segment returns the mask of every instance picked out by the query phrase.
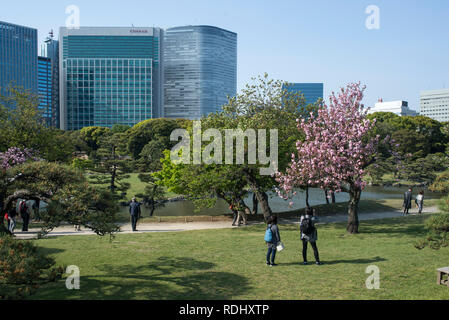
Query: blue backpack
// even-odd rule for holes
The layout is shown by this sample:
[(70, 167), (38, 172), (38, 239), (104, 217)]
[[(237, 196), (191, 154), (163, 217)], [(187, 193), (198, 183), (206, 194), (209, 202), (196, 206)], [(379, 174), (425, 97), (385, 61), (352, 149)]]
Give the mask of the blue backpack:
[(264, 240), (267, 242), (271, 242), (273, 237), (271, 227), (272, 226), (268, 226), (266, 230)]

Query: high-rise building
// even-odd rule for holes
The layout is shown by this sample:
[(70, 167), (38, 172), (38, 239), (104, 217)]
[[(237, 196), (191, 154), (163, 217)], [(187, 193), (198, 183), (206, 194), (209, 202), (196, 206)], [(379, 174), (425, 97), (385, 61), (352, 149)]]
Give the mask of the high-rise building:
[(39, 109), (41, 110), (43, 118), (47, 126), (52, 126), (53, 113), (52, 100), (52, 66), (50, 58), (38, 56), (38, 85), (39, 105)]
[(303, 94), (306, 101), (306, 104), (311, 104), (316, 102), (319, 98), (323, 99), (323, 83), (290, 83), (285, 87), (288, 91), (292, 92), (296, 92), (301, 93)]
[(38, 89), (37, 80), (38, 61), (37, 54), (37, 30), (29, 27), (22, 26), (0, 21), (0, 93), (5, 96), (7, 87), (11, 85), (15, 85), (31, 91), (32, 93), (37, 94)]
[(99, 126), (110, 127), (116, 124), (133, 125), (143, 120), (158, 117), (163, 104), (162, 87), (162, 63), (161, 59), (162, 47), (161, 42), (163, 31), (158, 28), (96, 27), (82, 27), (78, 29), (69, 29), (61, 26), (59, 36), (60, 48), (59, 52), (60, 104), (60, 129), (76, 130), (86, 126)]
[(180, 118), (197, 119), (204, 115), (220, 110), (222, 105), (226, 104), (229, 96), (235, 96), (237, 89), (237, 34), (226, 30), (211, 26), (184, 26), (171, 28), (165, 30), (164, 45), (164, 117), (173, 118)]
[(437, 90), (422, 91), (420, 95), (420, 114), (441, 122), (449, 121), (449, 89), (440, 89)]
[(400, 116), (414, 116), (418, 115), (418, 113), (408, 107), (408, 103), (409, 102), (400, 100), (398, 101), (385, 101), (385, 103), (382, 99), (378, 99), (380, 100), (375, 104), (375, 106), (368, 111), (368, 113), (383, 112), (390, 112)]
[(51, 62), (51, 100), (52, 110), (51, 125), (58, 128), (60, 127), (60, 119), (59, 108), (60, 110), (59, 96), (60, 92), (59, 91), (59, 41), (53, 39), (53, 30), (49, 34), (49, 35), (45, 41), (46, 43), (46, 48), (47, 56)]

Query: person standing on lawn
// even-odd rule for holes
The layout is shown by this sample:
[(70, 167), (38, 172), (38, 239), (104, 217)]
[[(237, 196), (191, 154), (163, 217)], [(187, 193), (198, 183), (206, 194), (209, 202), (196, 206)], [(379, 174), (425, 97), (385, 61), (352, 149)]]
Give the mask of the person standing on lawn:
[(271, 216), (268, 218), (267, 225), (267, 230), (269, 229), (271, 230), (272, 238), (270, 242), (266, 242), (268, 247), (268, 249), (266, 257), (266, 265), (269, 266), (276, 266), (278, 265), (274, 263), (278, 244), (281, 240), (278, 226), (277, 225), (277, 216)]
[(422, 189), (418, 194), (415, 200), (415, 202), (418, 208), (419, 212), (420, 215), (422, 212), (423, 206), (423, 202), (424, 192)]
[(133, 197), (131, 202), (129, 206), (129, 212), (131, 216), (131, 219), (132, 231), (137, 231), (136, 229), (137, 221), (140, 217), (141, 211), (139, 202), (137, 202), (135, 197)]
[(8, 212), (9, 222), (9, 230), (12, 234), (14, 231), (14, 230), (16, 223), (16, 217), (17, 213), (16, 208), (17, 203), (15, 200), (11, 205), (11, 207)]
[(300, 222), (300, 232), (301, 230), (300, 236), (302, 241), (303, 247), (302, 252), (303, 260), (303, 264), (306, 265), (308, 264), (307, 257), (307, 251), (308, 243), (310, 243), (313, 249), (315, 260), (317, 265), (323, 264), (320, 262), (318, 250), (316, 243), (318, 237), (317, 234), (317, 230), (315, 226), (317, 219), (314, 214), (314, 210), (310, 208), (306, 208), (305, 214), (301, 215)]
[(409, 209), (411, 209), (412, 205), (412, 188), (409, 188), (404, 194), (404, 199), (403, 204), (404, 214), (409, 214)]
[(22, 230), (23, 232), (27, 232), (28, 230), (28, 228), (30, 216), (28, 209), (29, 209), (27, 204), (26, 200), (21, 200), (19, 204), (19, 211), (23, 221)]

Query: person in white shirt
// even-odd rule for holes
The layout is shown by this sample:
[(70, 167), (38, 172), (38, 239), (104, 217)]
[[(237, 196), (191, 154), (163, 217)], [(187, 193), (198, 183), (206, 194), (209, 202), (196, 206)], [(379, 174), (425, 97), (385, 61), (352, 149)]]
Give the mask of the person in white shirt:
[(415, 202), (418, 208), (420, 215), (422, 212), (423, 206), (423, 202), (424, 192), (422, 189), (418, 194), (415, 200)]

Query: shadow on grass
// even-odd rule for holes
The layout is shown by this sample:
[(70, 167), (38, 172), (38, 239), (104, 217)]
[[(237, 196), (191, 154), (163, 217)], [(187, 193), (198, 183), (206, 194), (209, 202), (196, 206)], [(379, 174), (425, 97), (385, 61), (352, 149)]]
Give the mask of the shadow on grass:
[(249, 282), (245, 277), (231, 273), (210, 271), (216, 264), (184, 257), (176, 258), (169, 258), (163, 257), (151, 263), (144, 265), (123, 265), (119, 266), (105, 265), (96, 268), (103, 274), (92, 276), (81, 276), (81, 289), (70, 291), (59, 288), (55, 291), (48, 287), (47, 292), (41, 292), (39, 299), (59, 299), (63, 298), (76, 299), (121, 299), (125, 300), (134, 299), (154, 299), (161, 300), (170, 299), (177, 300), (181, 299), (198, 300), (220, 300), (229, 299), (246, 293), (249, 289)]
[(393, 236), (422, 236), (426, 234), (426, 230), (424, 226), (424, 221), (429, 217), (423, 216), (418, 216), (416, 217), (409, 218), (406, 220), (397, 218), (381, 220), (374, 221), (372, 222), (364, 221), (359, 228), (361, 234), (387, 234)]
[[(334, 260), (330, 261), (322, 260), (324, 266), (325, 265), (346, 264), (368, 264), (377, 262), (386, 261), (386, 259), (379, 257), (373, 257), (375, 258), (367, 259), (348, 259)], [(302, 265), (302, 260), (301, 262), (281, 263), (278, 265), (281, 266), (298, 265)], [(308, 265), (315, 265), (314, 259), (313, 261), (309, 261)]]

